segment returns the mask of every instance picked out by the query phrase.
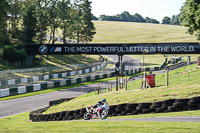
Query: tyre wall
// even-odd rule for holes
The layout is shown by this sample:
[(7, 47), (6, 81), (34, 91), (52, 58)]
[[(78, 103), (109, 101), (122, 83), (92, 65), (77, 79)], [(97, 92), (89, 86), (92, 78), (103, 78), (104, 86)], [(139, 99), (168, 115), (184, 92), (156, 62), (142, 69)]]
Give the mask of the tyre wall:
[[(109, 109), (109, 115), (108, 117), (116, 116), (133, 115), (145, 114), (152, 113), (174, 112), (183, 111), (195, 110), (199, 110), (200, 108), (200, 96), (198, 97), (196, 97), (188, 99), (171, 99), (163, 101), (152, 103), (127, 103), (116, 105), (111, 105)], [(33, 122), (50, 121), (61, 121), (72, 120), (83, 119), (83, 116), (86, 111), (86, 109), (84, 108), (72, 111), (64, 111), (51, 114), (41, 114), (48, 109), (48, 107), (46, 108), (40, 109), (36, 111), (33, 111), (29, 114), (30, 118)]]

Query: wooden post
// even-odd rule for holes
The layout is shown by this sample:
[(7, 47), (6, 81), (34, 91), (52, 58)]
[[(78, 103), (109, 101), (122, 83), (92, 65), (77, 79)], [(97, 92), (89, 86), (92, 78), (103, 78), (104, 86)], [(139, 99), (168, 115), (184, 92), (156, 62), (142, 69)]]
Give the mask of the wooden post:
[(109, 86), (111, 86), (110, 90), (112, 91), (112, 82), (111, 85)]
[(97, 91), (98, 90), (97, 94), (99, 95), (100, 89), (98, 85)]
[(166, 78), (167, 76), (166, 83), (167, 88), (169, 85), (169, 68), (167, 68), (167, 74)]
[(118, 91), (118, 76), (116, 76), (116, 91)]
[(144, 90), (146, 87), (146, 73), (144, 71)]
[(127, 92), (127, 76), (126, 74), (125, 83), (125, 88)]

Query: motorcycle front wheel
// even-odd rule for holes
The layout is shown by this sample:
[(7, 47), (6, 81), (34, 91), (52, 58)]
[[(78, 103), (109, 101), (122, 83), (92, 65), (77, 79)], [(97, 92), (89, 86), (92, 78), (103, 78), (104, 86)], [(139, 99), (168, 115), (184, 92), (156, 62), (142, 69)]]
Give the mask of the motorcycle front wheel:
[(90, 114), (87, 112), (86, 112), (83, 117), (85, 121), (86, 120), (90, 120)]
[(108, 116), (108, 111), (104, 110), (101, 112), (101, 119), (106, 119)]

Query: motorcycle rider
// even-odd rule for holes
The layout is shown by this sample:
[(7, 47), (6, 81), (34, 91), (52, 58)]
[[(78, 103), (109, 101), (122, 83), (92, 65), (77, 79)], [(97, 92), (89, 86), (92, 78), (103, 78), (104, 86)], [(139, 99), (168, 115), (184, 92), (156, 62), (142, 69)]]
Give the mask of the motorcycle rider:
[(102, 100), (97, 102), (93, 107), (93, 108), (97, 108), (98, 107), (97, 111), (96, 109), (98, 116), (98, 118), (101, 118), (100, 111), (102, 108), (103, 110), (103, 106), (106, 102), (107, 105), (106, 99), (104, 97)]

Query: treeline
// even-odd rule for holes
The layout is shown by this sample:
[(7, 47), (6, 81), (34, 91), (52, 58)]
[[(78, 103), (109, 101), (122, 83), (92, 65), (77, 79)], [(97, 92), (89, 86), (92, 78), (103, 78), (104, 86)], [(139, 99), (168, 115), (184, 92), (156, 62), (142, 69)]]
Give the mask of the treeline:
[(171, 18), (167, 16), (164, 17), (162, 21), (162, 24), (177, 25), (181, 25), (180, 17), (180, 13), (179, 15), (173, 15), (172, 18)]
[[(120, 14), (114, 15), (115, 16), (104, 15), (100, 15), (100, 17), (98, 18), (95, 16), (94, 15), (92, 16), (93, 20), (108, 21), (114, 21), (129, 22), (133, 22), (148, 23), (152, 23), (159, 24), (161, 23), (157, 20), (152, 18), (147, 17), (145, 18), (139, 14), (137, 13), (133, 15), (132, 16), (129, 12), (125, 11)], [(173, 15), (172, 18), (165, 16), (167, 17), (164, 17), (161, 24), (179, 25), (181, 24), (180, 19), (180, 15)]]
[(159, 24), (159, 21), (155, 19), (147, 17), (145, 18), (143, 18), (140, 14), (136, 13), (135, 15), (131, 15), (129, 12), (125, 11), (120, 14), (114, 15), (115, 16), (102, 15), (98, 18), (94, 16), (93, 17), (94, 20), (109, 21), (115, 21), (130, 22), (134, 22), (149, 23), (154, 23)]
[[(59, 29), (59, 37), (62, 38), (64, 45), (69, 40), (73, 40), (77, 42), (77, 43), (81, 42), (86, 43), (92, 41), (95, 33), (95, 28), (92, 22), (91, 6), (91, 2), (88, 0), (1, 0), (0, 3), (0, 44), (5, 45), (11, 44), (14, 41), (15, 44), (40, 43), (47, 43), (54, 44), (56, 40), (55, 32)], [(49, 37), (47, 41), (47, 35), (50, 35), (50, 39)]]

